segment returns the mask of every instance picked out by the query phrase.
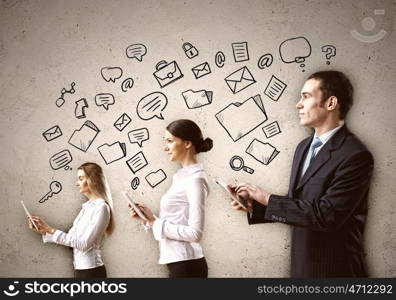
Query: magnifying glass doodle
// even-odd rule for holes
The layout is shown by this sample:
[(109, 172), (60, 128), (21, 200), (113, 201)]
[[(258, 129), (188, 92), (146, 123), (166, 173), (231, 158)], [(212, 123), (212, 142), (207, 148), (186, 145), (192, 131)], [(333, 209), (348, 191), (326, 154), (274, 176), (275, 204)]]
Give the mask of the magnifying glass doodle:
[(246, 172), (250, 174), (252, 174), (254, 173), (254, 169), (251, 168), (244, 165), (244, 160), (239, 156), (235, 155), (230, 159), (230, 163), (229, 163), (231, 168), (236, 171), (244, 170)]

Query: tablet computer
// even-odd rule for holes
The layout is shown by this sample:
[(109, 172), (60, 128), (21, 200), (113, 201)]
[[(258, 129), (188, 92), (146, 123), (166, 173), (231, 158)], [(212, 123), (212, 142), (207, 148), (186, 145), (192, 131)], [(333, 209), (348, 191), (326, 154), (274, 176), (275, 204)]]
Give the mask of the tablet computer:
[(233, 200), (234, 200), (241, 206), (245, 209), (247, 210), (247, 205), (246, 200), (245, 200), (241, 197), (236, 194), (236, 193), (229, 189), (229, 188), (225, 182), (219, 179), (217, 179), (216, 182), (219, 186), (229, 194)]
[(35, 223), (32, 218), (31, 214), (30, 213), (26, 207), (23, 201), (24, 200), (21, 200), (21, 204), (23, 207), (25, 211), (25, 212), (33, 226), (34, 226), (37, 231), (38, 229)]
[(128, 193), (126, 192), (123, 193), (128, 202), (129, 203), (130, 203), (133, 208), (140, 218), (144, 220), (144, 221), (148, 221), (147, 217), (145, 216), (143, 212), (138, 206), (132, 199)]

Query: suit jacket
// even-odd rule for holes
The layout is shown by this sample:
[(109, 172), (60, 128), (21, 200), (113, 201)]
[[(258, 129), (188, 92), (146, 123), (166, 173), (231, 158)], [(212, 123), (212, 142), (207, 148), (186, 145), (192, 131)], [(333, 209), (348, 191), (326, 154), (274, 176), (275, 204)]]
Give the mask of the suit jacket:
[(294, 156), (288, 194), (287, 196), (271, 195), (267, 207), (254, 201), (253, 214), (248, 217), (249, 224), (272, 222), (280, 222), (292, 225), (291, 277), (367, 277), (364, 255), (363, 235), (367, 213), (367, 199), (374, 161), (372, 156), (363, 143), (343, 125), (330, 139), (316, 155), (301, 180), (300, 174), (306, 154), (310, 146), (313, 136), (302, 141), (297, 147)]

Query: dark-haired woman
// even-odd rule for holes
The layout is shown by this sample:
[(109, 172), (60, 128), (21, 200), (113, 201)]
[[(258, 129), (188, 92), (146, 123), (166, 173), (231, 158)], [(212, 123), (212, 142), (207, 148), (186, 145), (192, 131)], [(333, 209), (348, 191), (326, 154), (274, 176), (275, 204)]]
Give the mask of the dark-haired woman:
[(36, 224), (36, 229), (29, 221), (29, 227), (36, 232), (42, 234), (44, 243), (50, 242), (74, 248), (73, 249), (73, 262), (75, 271), (74, 276), (77, 278), (84, 278), (107, 277), (106, 269), (102, 259), (100, 246), (104, 234), (111, 234), (114, 229), (110, 204), (112, 201), (111, 196), (106, 179), (100, 166), (94, 163), (87, 162), (79, 167), (77, 173), (77, 181), (76, 185), (81, 193), (89, 200), (83, 204), (80, 212), (76, 218), (71, 229), (66, 233), (50, 226), (42, 219), (36, 216), (32, 216), (32, 221)]
[[(153, 229), (154, 238), (159, 241), (160, 253), (159, 264), (166, 264), (169, 271), (169, 277), (208, 277), (208, 268), (200, 242), (203, 233), (205, 210), (205, 204), (209, 191), (208, 181), (202, 164), (197, 163), (197, 153), (209, 151), (212, 147), (212, 140), (208, 138), (204, 139), (200, 128), (192, 120), (181, 119), (171, 123), (166, 127), (165, 136), (165, 151), (169, 156), (169, 161), (181, 163), (182, 168), (174, 174), (171, 186), (161, 199), (159, 217), (154, 216), (150, 209), (140, 202), (137, 203), (148, 219), (147, 225)], [(139, 219), (135, 211), (130, 207), (132, 217)]]

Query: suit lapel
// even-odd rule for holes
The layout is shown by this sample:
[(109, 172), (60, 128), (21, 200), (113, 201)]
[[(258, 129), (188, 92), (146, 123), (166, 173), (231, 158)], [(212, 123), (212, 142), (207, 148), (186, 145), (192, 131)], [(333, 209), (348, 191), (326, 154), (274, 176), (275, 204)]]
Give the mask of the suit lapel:
[[(340, 147), (346, 136), (349, 131), (348, 130), (345, 125), (337, 131), (323, 147), (315, 157), (311, 164), (308, 168), (298, 184), (296, 190), (302, 187), (324, 164), (330, 160), (331, 156), (331, 152)], [(301, 161), (300, 163), (300, 169), (301, 167)]]
[(294, 160), (293, 163), (292, 169), (290, 182), (289, 186), (291, 191), (293, 192), (297, 182), (299, 174), (299, 171), (302, 167), (302, 165), (305, 155), (304, 155), (309, 147), (311, 143), (313, 136), (310, 136), (312, 137), (306, 139), (299, 147)]

